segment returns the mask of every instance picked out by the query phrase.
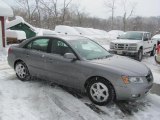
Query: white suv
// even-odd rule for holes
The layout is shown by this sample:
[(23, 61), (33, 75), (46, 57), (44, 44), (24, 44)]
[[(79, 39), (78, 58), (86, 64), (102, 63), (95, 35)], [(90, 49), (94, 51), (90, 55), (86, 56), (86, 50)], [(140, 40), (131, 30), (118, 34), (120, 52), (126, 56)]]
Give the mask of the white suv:
[(133, 56), (138, 60), (141, 61), (144, 54), (149, 53), (152, 57), (155, 53), (156, 47), (156, 42), (153, 40), (151, 40), (151, 33), (142, 31), (129, 31), (117, 38), (117, 40), (112, 41), (110, 44), (110, 51), (116, 54), (122, 55)]

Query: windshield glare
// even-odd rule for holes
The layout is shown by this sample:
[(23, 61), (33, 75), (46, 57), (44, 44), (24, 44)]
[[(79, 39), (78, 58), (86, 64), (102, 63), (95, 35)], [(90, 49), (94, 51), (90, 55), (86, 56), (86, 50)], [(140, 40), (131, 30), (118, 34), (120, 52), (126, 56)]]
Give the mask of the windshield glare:
[(102, 47), (96, 43), (92, 41), (87, 39), (82, 39), (84, 40), (70, 40), (69, 42), (73, 48), (82, 58), (87, 60), (98, 59), (106, 58), (112, 55), (108, 52)]
[(144, 33), (134, 32), (128, 32), (124, 34), (119, 37), (119, 39), (123, 39), (136, 40), (142, 40), (143, 34)]

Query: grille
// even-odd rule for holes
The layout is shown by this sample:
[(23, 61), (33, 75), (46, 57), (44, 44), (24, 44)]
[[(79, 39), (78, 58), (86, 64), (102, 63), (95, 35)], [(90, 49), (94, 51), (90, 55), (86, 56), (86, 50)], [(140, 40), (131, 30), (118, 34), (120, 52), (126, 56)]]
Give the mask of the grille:
[(126, 44), (115, 44), (115, 49), (123, 50), (128, 48), (128, 45)]

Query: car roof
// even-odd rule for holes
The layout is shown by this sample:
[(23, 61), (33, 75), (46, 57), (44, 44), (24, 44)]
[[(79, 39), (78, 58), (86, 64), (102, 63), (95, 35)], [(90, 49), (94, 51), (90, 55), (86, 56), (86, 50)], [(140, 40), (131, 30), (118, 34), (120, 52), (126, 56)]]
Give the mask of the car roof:
[(39, 36), (42, 37), (50, 37), (62, 39), (66, 41), (73, 40), (88, 39), (86, 37), (75, 35), (62, 35), (58, 34), (58, 35), (44, 36)]

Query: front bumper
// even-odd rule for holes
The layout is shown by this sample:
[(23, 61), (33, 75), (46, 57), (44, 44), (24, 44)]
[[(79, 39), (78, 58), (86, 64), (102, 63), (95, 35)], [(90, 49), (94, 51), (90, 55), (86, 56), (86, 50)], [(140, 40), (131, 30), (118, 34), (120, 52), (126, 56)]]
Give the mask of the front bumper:
[(149, 92), (153, 85), (153, 81), (152, 81), (148, 83), (139, 83), (137, 84), (133, 83), (127, 84), (123, 86), (118, 86), (116, 89), (116, 96), (117, 100), (134, 100), (144, 97)]
[(124, 50), (120, 50), (110, 49), (109, 52), (114, 54), (123, 55), (130, 56), (134, 56), (138, 54), (138, 51), (134, 51)]

